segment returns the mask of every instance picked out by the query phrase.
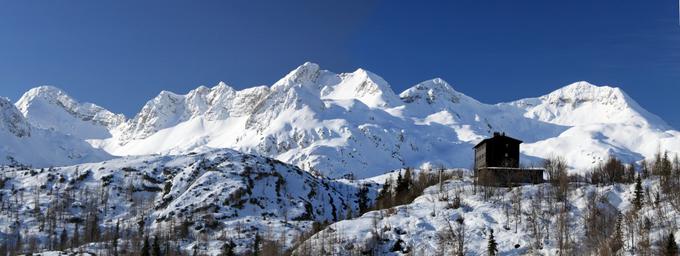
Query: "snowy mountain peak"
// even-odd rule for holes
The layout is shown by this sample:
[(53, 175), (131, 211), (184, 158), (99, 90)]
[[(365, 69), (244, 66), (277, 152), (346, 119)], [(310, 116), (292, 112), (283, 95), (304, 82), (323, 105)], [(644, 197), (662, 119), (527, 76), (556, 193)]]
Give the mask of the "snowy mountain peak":
[(165, 90), (163, 90), (152, 100), (158, 102), (165, 100), (163, 99), (172, 98), (177, 98), (179, 95), (173, 92)]
[(319, 76), (320, 68), (318, 64), (313, 63), (309, 62), (306, 62), (290, 72), (285, 76), (274, 84), (271, 88), (275, 88), (280, 86), (303, 85), (307, 84), (314, 83)]
[(234, 89), (223, 81), (219, 81), (218, 84), (211, 88), (211, 92), (214, 93), (221, 93), (230, 92), (234, 91)]
[(389, 93), (394, 94), (392, 89), (388, 82), (381, 77), (369, 71), (359, 68), (355, 72), (351, 73), (364, 81), (364, 83), (359, 85), (356, 89), (357, 95), (360, 96), (379, 93), (384, 94)]
[(580, 81), (568, 85), (541, 97), (518, 100), (510, 104), (526, 110), (525, 116), (547, 122), (562, 125), (573, 126), (577, 125), (611, 123), (627, 123), (632, 125), (647, 126), (663, 129), (669, 129), (668, 125), (657, 116), (648, 112), (618, 87), (598, 86), (584, 81)]
[(42, 99), (47, 100), (51, 102), (57, 102), (61, 100), (68, 103), (74, 101), (67, 94), (60, 89), (53, 86), (46, 85), (33, 88), (24, 93), (21, 98), (17, 101), (16, 106), (23, 112), (27, 111), (28, 108), (32, 101), (38, 99)]
[(435, 78), (430, 80), (424, 81), (406, 90), (399, 95), (404, 102), (409, 103), (414, 103), (423, 102), (429, 104), (433, 104), (437, 103), (446, 105), (451, 103), (455, 104), (460, 103), (463, 101), (469, 102), (475, 104), (480, 104), (477, 101), (457, 91), (446, 81), (440, 78)]
[(397, 106), (400, 102), (398, 97), (391, 88), (391, 86), (381, 77), (369, 71), (360, 68), (351, 73), (345, 73), (333, 76), (336, 79), (328, 79), (321, 92), (322, 99), (347, 100), (357, 99), (370, 107), (392, 107)]
[(605, 86), (597, 86), (584, 81), (573, 83), (557, 90), (543, 97), (541, 97), (553, 103), (579, 103), (591, 101), (596, 101), (603, 104), (616, 105), (626, 104), (630, 99), (620, 88)]
[(30, 136), (30, 126), (23, 116), (11, 102), (6, 98), (0, 96), (0, 130), (5, 130), (18, 137)]
[(205, 86), (201, 85), (195, 89), (191, 91), (190, 91), (189, 95), (194, 94), (206, 94), (211, 91), (211, 89)]
[(67, 94), (60, 89), (54, 86), (48, 85), (43, 85), (30, 89), (23, 95), (28, 97), (32, 96), (45, 95), (49, 95), (54, 98), (55, 98), (61, 95)]
[(46, 129), (55, 129), (67, 134), (86, 139), (99, 138), (105, 138), (110, 136), (109, 130), (113, 129), (125, 121), (125, 116), (121, 114), (115, 114), (97, 105), (90, 103), (80, 103), (58, 88), (53, 86), (41, 86), (29, 90), (15, 103), (18, 109), (25, 116), (29, 123), (39, 128)]
[(183, 104), (179, 104), (184, 101), (184, 97), (176, 94), (172, 92), (163, 90), (157, 96), (150, 100), (144, 105), (139, 113), (135, 117), (124, 124), (121, 129), (122, 133), (120, 137), (122, 141), (124, 141), (135, 138), (144, 138), (161, 129), (169, 127), (169, 126), (177, 123), (178, 115), (184, 112), (184, 108)]

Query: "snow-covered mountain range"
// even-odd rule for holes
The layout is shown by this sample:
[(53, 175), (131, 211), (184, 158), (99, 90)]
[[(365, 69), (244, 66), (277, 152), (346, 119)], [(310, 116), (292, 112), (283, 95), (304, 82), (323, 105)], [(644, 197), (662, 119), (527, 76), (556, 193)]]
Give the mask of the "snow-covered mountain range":
[(637, 161), (655, 154), (659, 149), (680, 152), (680, 134), (658, 117), (645, 110), (619, 88), (592, 85), (586, 82), (573, 83), (544, 96), (497, 104), (484, 104), (457, 91), (445, 81), (438, 78), (422, 82), (397, 95), (386, 81), (377, 75), (362, 69), (349, 73), (338, 74), (322, 69), (315, 63), (304, 63), (272, 85), (236, 90), (222, 82), (211, 88), (201, 86), (183, 95), (164, 91), (148, 102), (137, 115), (129, 119), (92, 104), (81, 104), (54, 87), (38, 87), (27, 92), (16, 104), (30, 125), (72, 135), (86, 140), (93, 146), (116, 156), (155, 154), (183, 154), (221, 148), (227, 148), (271, 157), (334, 177), (352, 173), (359, 177), (368, 177), (405, 166), (418, 166), (429, 162), (448, 166), (469, 168), (472, 163), (472, 145), (496, 131), (501, 131), (526, 142), (522, 145), (523, 163), (535, 163), (541, 158), (563, 155), (574, 170), (584, 170), (613, 154), (627, 161)]

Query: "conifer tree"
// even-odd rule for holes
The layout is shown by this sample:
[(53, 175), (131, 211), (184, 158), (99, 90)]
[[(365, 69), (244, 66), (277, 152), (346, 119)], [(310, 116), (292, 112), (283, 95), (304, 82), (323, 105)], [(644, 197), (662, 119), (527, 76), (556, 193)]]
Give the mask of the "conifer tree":
[(76, 221), (74, 231), (72, 238), (72, 243), (71, 247), (73, 247), (74, 248), (79, 246), (80, 244), (79, 229), (79, 225)]
[(99, 241), (100, 232), (98, 223), (99, 219), (98, 215), (95, 210), (91, 215), (87, 224), (87, 229), (85, 229), (89, 231), (89, 234), (86, 234), (87, 238), (86, 240), (89, 242), (94, 242)]
[(677, 256), (678, 254), (678, 246), (675, 240), (673, 232), (671, 232), (668, 236), (664, 245), (663, 251), (663, 255), (668, 256)]
[(636, 210), (637, 210), (641, 209), (642, 205), (643, 193), (644, 193), (642, 185), (640, 176), (639, 175), (636, 179), (636, 181), (634, 193), (633, 204)]
[(402, 192), (407, 193), (413, 182), (412, 179), (412, 173), (411, 168), (406, 168), (404, 175), (402, 179), (401, 187), (400, 187)]
[(17, 232), (17, 236), (15, 244), (15, 251), (19, 253), (19, 254), (23, 253), (23, 240), (21, 234), (21, 232)]
[(154, 236), (154, 238), (152, 248), (152, 256), (161, 256), (161, 251), (159, 241), (157, 236)]
[(137, 224), (138, 224), (138, 234), (140, 237), (144, 235), (144, 231), (145, 225), (144, 217), (140, 217), (140, 219)]
[(141, 249), (140, 255), (143, 256), (150, 256), (150, 251), (149, 253), (150, 248), (148, 236), (145, 236), (144, 239), (143, 243), (143, 247)]
[(362, 183), (357, 194), (358, 199), (359, 203), (359, 214), (362, 214), (368, 211), (369, 207), (369, 203), (370, 201), (368, 195), (369, 190), (367, 185), (363, 183)]
[(253, 244), (253, 250), (252, 255), (254, 256), (258, 256), (260, 251), (261, 238), (258, 232), (256, 232)]
[(68, 240), (67, 228), (63, 228), (61, 234), (60, 233), (59, 250), (61, 250), (62, 251), (66, 249), (68, 245), (67, 246)]
[(375, 207), (378, 209), (383, 209), (392, 204), (393, 195), (392, 194), (392, 183), (393, 181), (391, 177), (390, 177), (386, 179), (386, 180), (376, 199), (376, 202)]
[(113, 254), (114, 256), (118, 256), (118, 241), (120, 234), (120, 220), (118, 220), (115, 227), (113, 236), (112, 243)]
[(399, 192), (403, 182), (403, 177), (400, 170), (399, 172), (398, 170), (398, 175), (396, 181), (396, 187), (395, 189), (398, 194)]
[(642, 169), (641, 170), (641, 174), (644, 179), (649, 178), (650, 173), (649, 169), (649, 165), (646, 160), (643, 159), (640, 165)]
[(609, 246), (613, 254), (616, 255), (618, 251), (622, 249), (624, 244), (623, 237), (622, 224), (623, 220), (621, 214), (619, 214), (617, 220), (616, 225), (613, 236), (609, 244)]
[(234, 249), (235, 245), (233, 241), (229, 240), (230, 241), (225, 242), (224, 246), (223, 244), (222, 252), (221, 256), (234, 256), (236, 255)]
[(493, 229), (490, 229), (490, 234), (488, 240), (488, 244), (487, 248), (488, 254), (490, 256), (494, 256), (498, 253), (498, 249), (497, 247), (498, 245), (496, 241), (495, 240), (494, 236), (493, 232), (494, 233)]

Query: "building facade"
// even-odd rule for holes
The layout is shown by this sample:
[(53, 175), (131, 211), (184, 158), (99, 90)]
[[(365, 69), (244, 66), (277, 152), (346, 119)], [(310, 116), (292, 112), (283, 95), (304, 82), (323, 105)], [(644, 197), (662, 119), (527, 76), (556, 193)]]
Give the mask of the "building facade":
[(520, 150), (520, 145), (522, 141), (507, 136), (503, 133), (499, 133), (495, 132), (493, 137), (485, 139), (479, 143), (474, 147), (475, 153), (475, 169), (486, 167), (504, 167), (519, 168)]
[(535, 168), (520, 168), (520, 145), (522, 141), (505, 135), (505, 133), (501, 133), (495, 132), (491, 138), (484, 139), (474, 147), (474, 169), (477, 180), (477, 182), (483, 185), (504, 185), (511, 186), (523, 183), (539, 183), (543, 182), (543, 170)]

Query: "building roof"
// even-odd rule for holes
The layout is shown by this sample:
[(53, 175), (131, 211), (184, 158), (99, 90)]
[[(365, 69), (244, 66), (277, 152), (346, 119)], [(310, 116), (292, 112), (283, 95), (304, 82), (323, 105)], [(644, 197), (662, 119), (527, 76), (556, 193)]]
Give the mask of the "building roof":
[(505, 133), (502, 133), (494, 132), (493, 137), (489, 138), (487, 138), (483, 140), (474, 146), (474, 148), (476, 148), (483, 144), (484, 144), (489, 141), (495, 139), (503, 138), (504, 139), (513, 141), (521, 145), (522, 141), (505, 135)]

